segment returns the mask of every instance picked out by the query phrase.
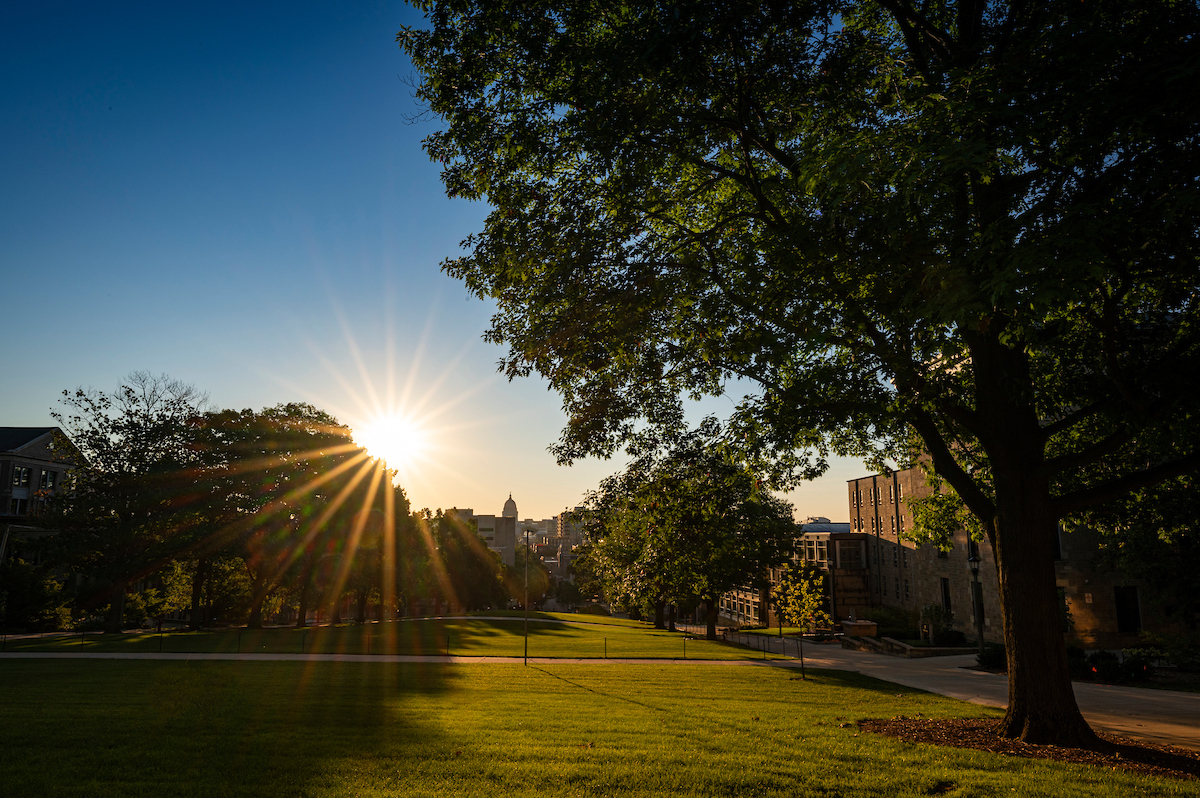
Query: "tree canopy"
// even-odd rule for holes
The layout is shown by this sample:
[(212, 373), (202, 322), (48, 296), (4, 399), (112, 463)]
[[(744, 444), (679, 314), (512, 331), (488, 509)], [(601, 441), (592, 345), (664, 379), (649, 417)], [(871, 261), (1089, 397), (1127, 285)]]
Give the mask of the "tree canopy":
[(589, 555), (590, 567), (599, 573), (610, 601), (632, 607), (698, 599), (705, 604), (709, 639), (715, 639), (717, 609), (721, 595), (742, 585), (761, 586), (769, 567), (783, 562), (792, 551), (797, 531), (790, 505), (770, 494), (761, 478), (714, 440), (719, 427), (709, 418), (696, 430), (661, 441), (660, 446), (635, 459), (623, 472), (607, 479), (586, 499), (586, 526), (593, 545)]
[(653, 4), (446, 1), (422, 3), (429, 27), (398, 34), (421, 76), (416, 95), (446, 126), (425, 141), (451, 196), (485, 200), (492, 206), (483, 228), (445, 268), (498, 306), (488, 338), (509, 346), (501, 367), (510, 377), (539, 372), (562, 397), (569, 421), (555, 450), (563, 461), (638, 444), (644, 430), (682, 425), (682, 397), (722, 393), (741, 378), (757, 387), (730, 418), (731, 438), (786, 479), (819, 475), (830, 452), (907, 465), (922, 452), (991, 538), (997, 554), (1010, 680), (1009, 710), (1001, 731), (1030, 741), (1087, 744), (1094, 740), (1071, 695), (1053, 578), (1053, 537), (1057, 520), (1197, 468), (1198, 262), (1200, 96), (1195, 91), (1200, 13), (1194, 3), (1055, 0), (1047, 3), (962, 1), (915, 5), (906, 0)]

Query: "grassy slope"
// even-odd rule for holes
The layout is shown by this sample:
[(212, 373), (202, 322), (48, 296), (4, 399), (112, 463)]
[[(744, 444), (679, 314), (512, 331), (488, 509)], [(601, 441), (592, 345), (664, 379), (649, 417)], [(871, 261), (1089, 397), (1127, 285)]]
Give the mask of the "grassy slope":
[[(497, 620), (466, 618), (449, 620), (428, 619), (356, 626), (322, 627), (305, 630), (277, 629), (164, 634), (161, 640), (154, 634), (98, 635), (11, 639), (4, 644), (7, 651), (159, 651), (170, 652), (349, 653), (446, 654), (448, 634), (450, 654), (470, 656), (523, 656), (523, 619)], [(636, 622), (591, 622), (590, 616), (565, 616), (571, 623), (529, 622), (529, 655), (536, 657), (605, 657), (616, 658), (683, 658), (701, 659), (738, 659), (762, 657), (752, 651), (653, 629)]]
[(768, 667), (573, 665), (393, 665), (365, 663), (26, 661), (0, 661), (0, 784), (5, 795), (167, 796), (600, 795), (713, 795), (862, 796), (925, 795), (953, 788), (956, 796), (1196, 794), (1194, 785), (1140, 779), (1103, 771), (969, 751), (909, 745), (840, 727), (859, 718), (899, 715), (974, 716), (992, 711), (851, 674), (822, 672), (806, 683), (788, 671)]

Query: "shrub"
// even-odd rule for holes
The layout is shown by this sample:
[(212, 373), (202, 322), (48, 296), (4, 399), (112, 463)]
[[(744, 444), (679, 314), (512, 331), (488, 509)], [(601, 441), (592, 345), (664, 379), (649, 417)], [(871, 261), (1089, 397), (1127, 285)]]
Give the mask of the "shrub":
[(1200, 633), (1166, 635), (1143, 632), (1141, 636), (1142, 644), (1135, 649), (1131, 649), (1129, 653), (1146, 654), (1154, 653), (1153, 659), (1162, 659), (1184, 672), (1200, 672)]
[(1095, 651), (1087, 657), (1087, 662), (1095, 680), (1105, 682), (1114, 682), (1122, 680), (1123, 674), (1119, 657), (1110, 651)]
[(1086, 680), (1092, 678), (1091, 666), (1088, 664), (1087, 657), (1085, 650), (1076, 646), (1068, 646), (1066, 651), (1067, 655), (1067, 661), (1070, 678), (1080, 680)]
[(1153, 662), (1155, 658), (1144, 653), (1138, 653), (1138, 650), (1127, 650), (1123, 652), (1124, 657), (1121, 666), (1122, 675), (1129, 681), (1143, 681), (1149, 679), (1153, 672)]
[(1004, 645), (993, 643), (986, 643), (981, 653), (977, 654), (977, 662), (979, 667), (991, 670), (1005, 670), (1007, 665), (1006, 652)]
[(584, 604), (578, 607), (577, 612), (584, 614), (588, 614), (602, 616), (609, 616), (612, 614), (601, 605), (589, 603), (590, 604)]
[(943, 641), (945, 634), (951, 630), (953, 619), (953, 613), (944, 609), (941, 605), (930, 604), (924, 606), (920, 614), (920, 622), (928, 628), (931, 645), (946, 645)]
[(882, 637), (889, 637), (897, 639), (913, 639), (919, 637), (920, 622), (918, 611), (908, 609), (881, 607), (870, 610), (869, 619), (875, 621), (878, 627), (878, 635)]
[(936, 641), (936, 646), (957, 647), (965, 646), (967, 642), (966, 636), (962, 631), (953, 629), (947, 629), (938, 634)]

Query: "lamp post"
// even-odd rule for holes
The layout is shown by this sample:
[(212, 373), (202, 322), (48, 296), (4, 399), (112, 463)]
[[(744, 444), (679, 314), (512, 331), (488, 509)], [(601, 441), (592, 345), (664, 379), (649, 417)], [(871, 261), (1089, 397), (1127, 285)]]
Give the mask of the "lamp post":
[(973, 553), (968, 557), (968, 562), (973, 578), (973, 591), (972, 600), (979, 650), (981, 656), (984, 648), (982, 598), (979, 580), (979, 573), (981, 560), (977, 554)]
[(525, 529), (525, 540), (526, 550), (524, 553), (524, 569), (525, 573), (524, 580), (525, 584), (524, 589), (524, 599), (523, 603), (524, 611), (524, 665), (527, 667), (528, 649), (528, 570), (530, 553), (529, 548), (529, 530)]

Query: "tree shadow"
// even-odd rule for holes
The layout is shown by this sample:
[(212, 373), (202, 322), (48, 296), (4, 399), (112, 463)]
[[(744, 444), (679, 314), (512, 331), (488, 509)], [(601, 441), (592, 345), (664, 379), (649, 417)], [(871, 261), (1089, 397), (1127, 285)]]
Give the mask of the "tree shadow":
[(450, 755), (452, 744), (430, 715), (412, 704), (445, 696), (463, 675), (450, 667), (416, 663), (399, 665), (380, 662), (168, 662), (85, 660), (60, 661), (24, 660), (0, 662), (0, 673), (6, 686), (6, 723), (0, 725), (0, 750), (9, 794), (61, 794), (67, 790), (116, 795), (145, 794), (297, 795), (364, 758)]

